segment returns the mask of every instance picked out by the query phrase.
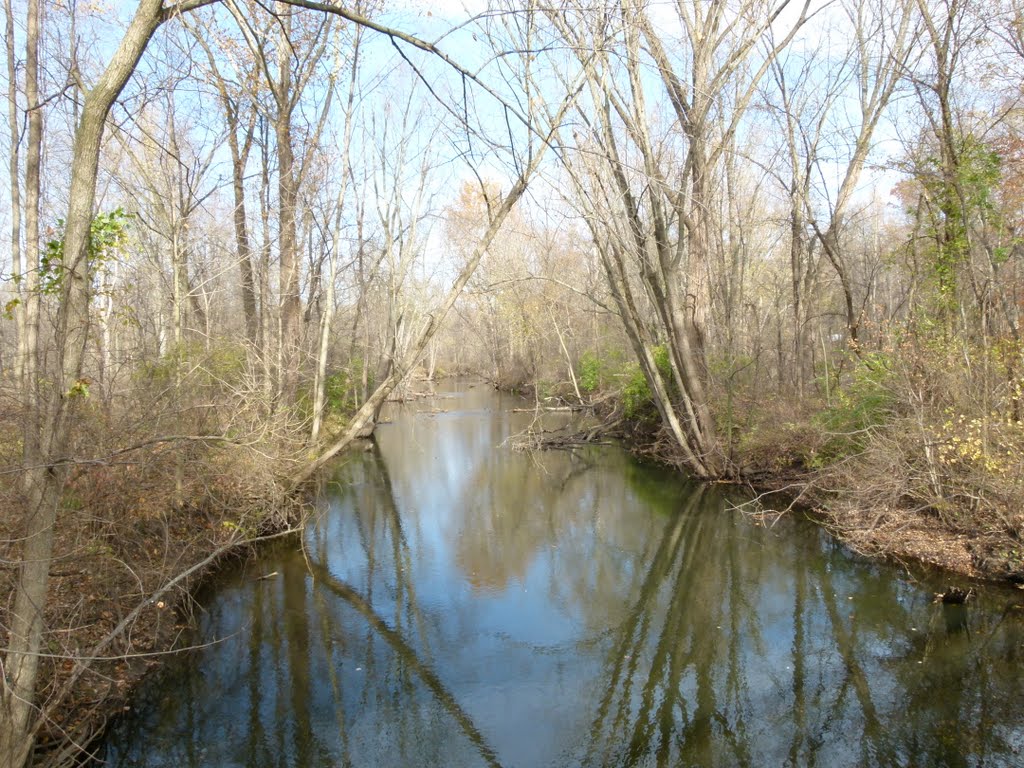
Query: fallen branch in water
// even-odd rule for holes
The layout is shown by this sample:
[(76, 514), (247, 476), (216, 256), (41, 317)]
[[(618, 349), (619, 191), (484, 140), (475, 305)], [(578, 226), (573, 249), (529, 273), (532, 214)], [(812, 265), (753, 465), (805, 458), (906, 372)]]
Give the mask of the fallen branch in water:
[(402, 403), (411, 402), (436, 397), (436, 393), (428, 392), (409, 391), (401, 393), (394, 393), (388, 396), (385, 402), (396, 403)]
[(531, 408), (517, 408), (511, 409), (513, 413), (555, 412), (577, 412), (589, 409), (593, 406), (583, 404), (576, 405), (556, 406), (538, 406)]
[(583, 430), (566, 434), (564, 428), (556, 430), (534, 430), (529, 428), (525, 431), (509, 438), (508, 442), (515, 451), (537, 450), (570, 450), (595, 445), (604, 445), (613, 443), (611, 439), (622, 422), (621, 417), (612, 421), (598, 424)]
[[(85, 653), (74, 655), (74, 666), (62, 684), (39, 711), (32, 727), (32, 733), (36, 735), (45, 724), (54, 722), (55, 713), (75, 688), (78, 681), (98, 661), (167, 655), (177, 652), (182, 649), (141, 653), (105, 654), (106, 650), (132, 627), (144, 611), (152, 607), (163, 608), (162, 598), (173, 589), (206, 570), (231, 552), (297, 533), (303, 528), (300, 523), (269, 534), (239, 538), (221, 545), (200, 561), (179, 572), (156, 589), (137, 602), (133, 610), (126, 614), (117, 625)], [(68, 744), (46, 759), (44, 765), (64, 765), (77, 764), (75, 756), (88, 756), (86, 749), (91, 740), (101, 732), (104, 725), (104, 720), (92, 731), (76, 741), (68, 736)]]

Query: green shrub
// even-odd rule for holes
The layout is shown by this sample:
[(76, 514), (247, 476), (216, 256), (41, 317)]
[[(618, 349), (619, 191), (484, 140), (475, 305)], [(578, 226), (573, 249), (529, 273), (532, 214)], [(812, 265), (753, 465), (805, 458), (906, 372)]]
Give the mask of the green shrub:
[[(657, 419), (658, 413), (649, 384), (640, 366), (636, 363), (629, 363), (625, 369), (626, 383), (621, 396), (625, 414), (627, 418), (639, 421), (651, 421)], [(673, 380), (667, 346), (657, 345), (652, 351), (655, 364), (667, 387), (670, 398), (676, 397), (676, 388)]]
[(885, 354), (876, 352), (866, 355), (859, 360), (851, 375), (849, 383), (836, 390), (833, 404), (817, 416), (815, 422), (827, 433), (827, 440), (814, 458), (814, 465), (823, 466), (845, 457), (861, 452), (867, 443), (871, 429), (888, 423), (893, 412), (895, 400), (890, 384), (891, 372), (891, 361)]
[(659, 345), (653, 348), (653, 354), (656, 366), (664, 380), (668, 383), (670, 387), (674, 387), (668, 350), (665, 345)]
[[(327, 412), (331, 414), (346, 415), (353, 413), (359, 406), (358, 393), (363, 372), (363, 358), (356, 358), (351, 360), (348, 366), (329, 375), (325, 380), (325, 404)], [(373, 389), (373, 382), (369, 381), (370, 388)]]
[(653, 405), (652, 396), (647, 380), (639, 365), (631, 362), (627, 367), (625, 372), (627, 377), (626, 384), (622, 391), (621, 397), (626, 417), (630, 419), (638, 419), (649, 406)]
[(581, 391), (587, 394), (591, 394), (597, 391), (601, 385), (602, 364), (596, 355), (588, 351), (581, 356), (579, 363), (579, 386)]

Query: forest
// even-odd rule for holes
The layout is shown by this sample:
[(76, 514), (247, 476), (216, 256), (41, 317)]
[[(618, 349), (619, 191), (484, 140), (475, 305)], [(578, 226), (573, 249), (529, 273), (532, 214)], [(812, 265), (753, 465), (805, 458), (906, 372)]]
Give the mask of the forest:
[(386, 402), (418, 397), (442, 376), (472, 376), (546, 407), (586, 410), (600, 425), (575, 439), (617, 438), (644, 455), (705, 481), (745, 485), (774, 503), (807, 505), (857, 552), (921, 560), (972, 576), (1024, 582), (1024, 246), (1024, 4), (1019, 0), (570, 0), (552, 5), (516, 0), (441, 4), (368, 0), (4, 0), (6, 119), (0, 146), (8, 176), (0, 201), (0, 659), (0, 766), (74, 765), (137, 680), (188, 623), (189, 589), (217, 561), (299, 527), (323, 466), (373, 431)]

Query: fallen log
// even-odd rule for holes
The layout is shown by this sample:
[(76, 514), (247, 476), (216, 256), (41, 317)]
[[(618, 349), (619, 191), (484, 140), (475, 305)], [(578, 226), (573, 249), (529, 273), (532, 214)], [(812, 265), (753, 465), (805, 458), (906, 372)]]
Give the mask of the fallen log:
[(539, 406), (531, 408), (513, 408), (511, 412), (516, 413), (552, 412), (577, 412), (589, 409), (591, 406), (583, 404), (578, 405), (556, 406)]

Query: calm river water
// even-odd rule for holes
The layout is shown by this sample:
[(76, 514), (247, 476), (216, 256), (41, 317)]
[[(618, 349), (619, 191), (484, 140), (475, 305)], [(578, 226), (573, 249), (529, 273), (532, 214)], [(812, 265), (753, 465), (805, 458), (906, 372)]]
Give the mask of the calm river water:
[(350, 456), (338, 469), (323, 510), (299, 540), (267, 549), (258, 560), (225, 575), (202, 596), (204, 612), (197, 641), (211, 645), (169, 662), (107, 737), (107, 758), (111, 766), (510, 766), (1024, 766), (1024, 594), (988, 588), (965, 608), (932, 604), (932, 597), (947, 581), (864, 562), (807, 522), (790, 516), (770, 528), (758, 527), (733, 508), (721, 492), (639, 464), (615, 448), (521, 454), (503, 442), (533, 418), (511, 410), (523, 402), (466, 384), (438, 399), (396, 409), (377, 433), (379, 450)]

